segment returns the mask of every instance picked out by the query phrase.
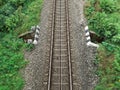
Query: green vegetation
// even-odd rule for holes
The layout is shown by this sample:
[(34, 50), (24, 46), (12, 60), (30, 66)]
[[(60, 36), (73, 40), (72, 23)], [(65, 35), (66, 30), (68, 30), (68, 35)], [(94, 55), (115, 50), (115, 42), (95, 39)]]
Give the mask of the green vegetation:
[[(27, 45), (22, 40), (18, 38), (18, 35), (28, 30), (29, 30), (32, 25), (36, 25), (39, 23), (40, 19), (40, 14), (42, 6), (42, 4), (43, 0), (0, 0), (0, 90), (22, 90), (24, 83), (24, 81), (20, 73), (20, 69), (24, 68), (27, 63), (25, 59), (24, 58), (24, 51)], [(29, 48), (32, 47), (31, 45)]]
[(41, 12), (40, 14), (42, 8), (42, 4), (43, 0), (33, 0), (35, 1), (31, 0), (31, 2), (26, 2), (29, 4), (27, 6), (23, 8), (23, 12), (24, 12), (22, 19), (23, 17), (22, 21), (23, 20), (21, 27), (19, 27), (16, 29), (16, 33), (20, 34), (26, 31), (28, 31), (29, 28), (30, 30), (31, 26), (39, 24), (40, 20), (40, 16)]
[(26, 62), (24, 59), (22, 52), (23, 52), (24, 45), (22, 41), (22, 40), (17, 39), (16, 37), (11, 35), (12, 34), (8, 34), (7, 36), (6, 34), (4, 38), (2, 38), (2, 43), (0, 45), (0, 90), (21, 90), (22, 87), (24, 83), (22, 77), (20, 75), (19, 70), (25, 66)]
[(104, 40), (100, 45), (100, 47), (98, 51), (98, 54), (96, 62), (98, 63), (99, 67), (97, 72), (96, 72), (100, 78), (99, 82), (95, 89), (96, 90), (120, 90), (120, 44), (119, 46), (120, 42), (120, 5), (119, 7), (120, 1), (118, 0), (88, 0), (86, 4), (85, 10), (85, 14), (88, 20), (88, 24), (91, 30), (95, 31), (97, 34), (98, 35), (103, 37), (104, 39)]

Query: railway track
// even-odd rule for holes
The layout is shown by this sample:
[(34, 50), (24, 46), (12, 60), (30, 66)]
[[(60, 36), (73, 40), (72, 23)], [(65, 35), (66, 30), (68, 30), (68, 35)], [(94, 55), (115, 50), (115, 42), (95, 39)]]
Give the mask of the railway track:
[(72, 72), (71, 55), (70, 42), (70, 38), (69, 21), (69, 8), (68, 1), (70, 0), (53, 0), (52, 12), (51, 29), (51, 40), (50, 49), (49, 66), (49, 70), (47, 86), (47, 90), (73, 90)]

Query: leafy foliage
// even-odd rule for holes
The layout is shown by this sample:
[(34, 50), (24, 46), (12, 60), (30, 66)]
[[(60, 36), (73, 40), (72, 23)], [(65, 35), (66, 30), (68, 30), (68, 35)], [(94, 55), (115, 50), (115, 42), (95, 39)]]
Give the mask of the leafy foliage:
[[(15, 20), (18, 19), (18, 17), (15, 17), (21, 15), (20, 12), (18, 13), (19, 10), (19, 11), (21, 6), (17, 6), (12, 3), (12, 0), (9, 1), (8, 2), (6, 2), (6, 4), (5, 4), (1, 7), (1, 9), (0, 9), (0, 21), (2, 21), (2, 22), (0, 22), (0, 31), (4, 31), (5, 32), (7, 31), (8, 32), (12, 27), (9, 28), (9, 27), (6, 27), (7, 25), (6, 24), (10, 23), (11, 25), (12, 26), (12, 24), (14, 24), (13, 26), (16, 27), (18, 26), (15, 21), (11, 20), (11, 18), (15, 19)], [(17, 0), (13, 0), (13, 1), (17, 1)], [(9, 21), (8, 21), (9, 20)], [(14, 22), (14, 23), (13, 22)], [(16, 24), (16, 25), (15, 24)], [(9, 25), (10, 26), (10, 25)]]
[(120, 5), (119, 7), (120, 1), (118, 0), (88, 0), (88, 3), (85, 10), (85, 14), (88, 20), (88, 22), (90, 29), (94, 31), (100, 36), (104, 37), (104, 41), (101, 44), (101, 46), (99, 50), (97, 51), (99, 52), (97, 58), (96, 62), (100, 62), (98, 63), (99, 67), (97, 73), (99, 77), (100, 77), (99, 82), (95, 89), (96, 90), (119, 90), (120, 88), (120, 44), (120, 11)]
[(92, 16), (94, 17), (90, 18), (88, 23), (89, 23), (91, 27), (90, 28), (96, 32), (98, 34), (106, 39), (111, 39), (115, 34), (116, 36), (118, 29), (117, 31), (116, 23), (114, 23), (114, 17), (108, 16), (106, 13), (102, 12), (104, 13), (97, 12)]
[(20, 90), (22, 87), (24, 83), (23, 84), (23, 79), (21, 77), (19, 73), (19, 70), (25, 66), (26, 62), (24, 59), (22, 52), (22, 48), (23, 49), (25, 44), (23, 44), (23, 41), (18, 39), (14, 36), (10, 34), (6, 35), (5, 36), (1, 41), (0, 48), (0, 90)]
[(118, 9), (116, 6), (117, 0), (100, 0), (100, 6), (102, 10), (102, 12), (108, 13), (112, 13), (117, 11)]
[[(120, 17), (118, 17), (119, 15), (117, 7), (116, 2), (118, 1), (114, 0), (115, 1), (111, 0), (88, 0), (90, 1), (90, 5), (85, 7), (87, 8), (86, 9), (85, 13), (87, 17), (89, 26), (90, 26), (90, 29), (93, 30), (99, 35), (105, 38), (105, 40), (112, 39), (112, 40), (114, 44), (116, 40), (113, 40), (114, 39), (119, 35), (117, 35), (120, 31)], [(108, 10), (106, 9), (110, 8), (110, 10)], [(118, 39), (117, 43), (119, 41)], [(109, 15), (108, 13), (109, 11)], [(113, 7), (115, 8), (112, 8)]]
[(20, 7), (14, 12), (15, 13), (6, 18), (5, 25), (8, 31), (13, 30), (15, 30), (18, 26), (22, 25), (23, 21), (24, 15), (21, 11), (22, 7)]
[(26, 1), (28, 5), (27, 4), (24, 8), (23, 6), (24, 19), (23, 17), (24, 21), (21, 23), (24, 24), (19, 27), (17, 27), (15, 32), (18, 34), (20, 34), (26, 31), (28, 31), (29, 28), (31, 28), (31, 26), (38, 24), (40, 20), (40, 13), (42, 8), (42, 4), (43, 0), (35, 0), (33, 3), (32, 0), (30, 1), (32, 2), (28, 1), (30, 2)]
[(27, 63), (25, 59), (24, 60), (23, 49), (25, 49), (27, 46), (28, 48), (26, 49), (30, 51), (33, 46), (31, 45), (27, 45), (20, 39), (18, 39), (17, 35), (24, 32), (29, 29), (32, 25), (37, 24), (38, 24), (40, 16), (40, 14), (42, 3), (43, 0), (0, 0), (0, 90), (22, 90), (23, 84), (24, 86), (24, 81), (19, 71), (20, 71), (21, 68), (25, 67), (26, 63)]
[(33, 0), (35, 1), (31, 0), (10, 0), (6, 1), (7, 0), (3, 1), (0, 1), (1, 2), (5, 4), (2, 5), (1, 3), (0, 16), (0, 31), (5, 32), (10, 32), (10, 31), (15, 29), (18, 28), (20, 29), (15, 32), (17, 32), (22, 29), (22, 31), (25, 31), (33, 25), (37, 24), (39, 21), (40, 14), (39, 12), (41, 11), (42, 1), (44, 0)]

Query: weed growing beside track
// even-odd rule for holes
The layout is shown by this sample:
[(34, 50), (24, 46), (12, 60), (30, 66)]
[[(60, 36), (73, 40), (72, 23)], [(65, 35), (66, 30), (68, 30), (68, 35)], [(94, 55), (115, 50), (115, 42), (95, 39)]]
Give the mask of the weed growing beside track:
[(24, 85), (24, 81), (19, 71), (20, 71), (21, 68), (24, 68), (27, 63), (24, 58), (24, 52), (26, 45), (22, 40), (18, 38), (18, 35), (30, 29), (31, 26), (34, 25), (38, 24), (40, 20), (40, 14), (42, 6), (42, 4), (43, 0), (6, 0), (1, 0), (0, 3), (0, 40), (0, 90), (22, 90), (22, 89)]
[(98, 54), (96, 62), (97, 63), (99, 67), (98, 66), (98, 71), (96, 72), (99, 77), (100, 77), (99, 82), (95, 89), (96, 90), (119, 90), (120, 88), (120, 44), (119, 46), (120, 42), (120, 5), (119, 7), (120, 1), (118, 0), (88, 0), (86, 3), (85, 12), (86, 18), (87, 16), (89, 26), (91, 30), (95, 31), (98, 35), (103, 37), (104, 39), (104, 40), (100, 45), (100, 47), (98, 51)]

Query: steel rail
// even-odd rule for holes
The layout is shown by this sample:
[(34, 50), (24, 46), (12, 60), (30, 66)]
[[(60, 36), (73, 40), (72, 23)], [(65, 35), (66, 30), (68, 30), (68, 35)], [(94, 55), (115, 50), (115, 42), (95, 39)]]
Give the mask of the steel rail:
[(70, 90), (73, 90), (72, 77), (72, 69), (71, 58), (71, 54), (70, 41), (70, 33), (69, 20), (69, 6), (68, 8), (69, 4), (68, 6), (68, 0), (65, 0), (66, 5), (65, 3), (66, 7), (65, 5), (66, 9), (66, 19), (67, 23), (66, 24), (67, 35), (67, 39), (68, 43), (67, 41), (68, 45), (67, 43), (68, 47), (68, 52), (69, 66), (69, 71), (70, 77), (69, 75), (70, 83)]
[(50, 59), (49, 64), (50, 62), (49, 71), (48, 84), (48, 90), (50, 90), (51, 86), (51, 82), (52, 70), (52, 65), (53, 51), (53, 45), (54, 39), (54, 35), (55, 21), (55, 14), (56, 4), (56, 0), (53, 0), (53, 6), (52, 19), (52, 25), (51, 29), (52, 27), (51, 34), (51, 42), (50, 47), (51, 45), (50, 50)]
[[(67, 52), (68, 59), (68, 63), (69, 67), (68, 65), (69, 75), (69, 89), (72, 90), (73, 90), (73, 86), (72, 82), (73, 84), (72, 79), (72, 68), (71, 59), (71, 55), (70, 40), (70, 34), (69, 19), (69, 13), (68, 0), (65, 0), (65, 12), (66, 26), (66, 30), (67, 44), (67, 50), (68, 54)], [(52, 20), (51, 29), (52, 27), (51, 32), (51, 38), (50, 49), (50, 53), (49, 68), (49, 72), (48, 81), (48, 85), (47, 90), (51, 90), (51, 84), (52, 80), (51, 82), (52, 78), (52, 68), (53, 56), (54, 42), (54, 36), (55, 24), (56, 20), (55, 22), (56, 14), (56, 0), (53, 0), (53, 7), (52, 16)], [(60, 90), (62, 90), (62, 76), (60, 73), (61, 77), (60, 75), (61, 81)], [(60, 29), (61, 27), (61, 16), (60, 18)], [(60, 3), (60, 7), (61, 7), (61, 1)], [(62, 67), (61, 69), (61, 74), (62, 72)], [(61, 13), (61, 9), (60, 8), (60, 13)], [(61, 38), (61, 34), (60, 32), (60, 36)], [(61, 45), (61, 43), (59, 44)], [(61, 48), (61, 46), (59, 47)], [(61, 62), (60, 64), (62, 64)], [(60, 52), (61, 54), (61, 51)]]

